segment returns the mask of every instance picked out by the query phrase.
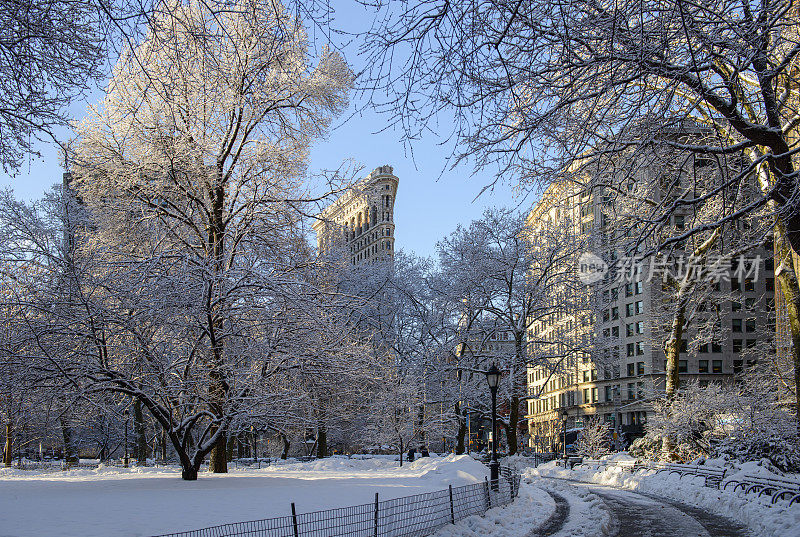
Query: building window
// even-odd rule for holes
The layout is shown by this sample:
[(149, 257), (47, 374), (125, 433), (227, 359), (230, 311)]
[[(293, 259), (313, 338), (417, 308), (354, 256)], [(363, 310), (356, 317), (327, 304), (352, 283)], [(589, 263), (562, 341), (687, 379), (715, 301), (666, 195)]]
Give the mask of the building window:
[(754, 282), (751, 278), (746, 278), (744, 282), (745, 291), (754, 291)]
[(722, 351), (722, 346), (720, 342), (716, 341), (712, 341), (711, 346), (711, 352), (714, 353), (721, 353)]
[(732, 342), (732, 349), (734, 353), (739, 353), (742, 351), (743, 345), (743, 340), (741, 339), (733, 339)]
[(619, 327), (617, 326), (613, 327), (612, 326), (611, 334), (612, 332), (612, 337), (618, 338), (619, 336)]
[(613, 401), (613, 390), (612, 386), (606, 386), (604, 387), (605, 395), (605, 401), (608, 402)]
[(743, 361), (741, 360), (734, 360), (733, 363), (733, 368), (734, 374), (739, 374), (742, 372), (743, 368)]
[(639, 281), (636, 281), (634, 285), (635, 294), (638, 295), (642, 294), (643, 290), (643, 282)]
[(589, 371), (584, 371), (582, 372), (583, 376), (583, 382), (588, 382), (589, 380)]
[(736, 278), (731, 278), (731, 290), (734, 291), (740, 291), (741, 287), (738, 279)]
[(583, 403), (585, 404), (590, 402), (589, 399), (589, 395), (590, 391), (589, 388), (584, 388), (583, 391)]
[(637, 375), (641, 375), (645, 374), (645, 363), (643, 362), (637, 362)]
[(616, 320), (619, 319), (619, 308), (617, 307), (612, 307), (611, 312), (611, 314), (612, 320)]
[(756, 322), (754, 318), (748, 318), (745, 322), (745, 331), (748, 332), (755, 332)]
[(627, 385), (628, 399), (631, 400), (635, 399), (635, 383), (628, 383)]
[(592, 390), (592, 402), (595, 402), (595, 404), (598, 400), (598, 387), (593, 387)]
[(698, 372), (701, 373), (708, 373), (709, 369), (709, 364), (708, 360), (699, 360), (698, 365)]
[(775, 291), (774, 290), (774, 279), (773, 277), (769, 277), (765, 279), (766, 291), (771, 292)]
[(707, 344), (703, 344), (698, 347), (698, 352), (701, 353), (708, 353), (708, 344), (706, 343)]
[(635, 373), (635, 364), (631, 363), (627, 364), (627, 376), (629, 377), (633, 377)]
[(688, 367), (687, 360), (679, 360), (679, 373), (688, 373)]
[(629, 317), (634, 315), (634, 303), (630, 303), (626, 304), (626, 316)]
[(627, 350), (627, 357), (631, 357), (635, 356), (635, 348), (634, 343), (628, 343), (626, 348)]
[(633, 323), (629, 323), (627, 324), (626, 325), (626, 335), (627, 337), (631, 337), (634, 335), (635, 331), (635, 324)]
[(732, 331), (735, 332), (742, 332), (742, 319), (732, 319)]
[(712, 363), (712, 373), (722, 373), (722, 360), (713, 360)]
[(636, 342), (636, 355), (639, 356), (644, 355), (644, 353), (643, 346), (641, 342)]
[(639, 334), (643, 334), (644, 332), (644, 322), (642, 321), (640, 321), (636, 323), (636, 333)]
[(633, 296), (634, 292), (634, 288), (633, 283), (627, 283), (625, 287), (625, 297), (629, 297)]
[(644, 310), (643, 305), (643, 301), (637, 301), (635, 304), (635, 310), (637, 314), (642, 314)]

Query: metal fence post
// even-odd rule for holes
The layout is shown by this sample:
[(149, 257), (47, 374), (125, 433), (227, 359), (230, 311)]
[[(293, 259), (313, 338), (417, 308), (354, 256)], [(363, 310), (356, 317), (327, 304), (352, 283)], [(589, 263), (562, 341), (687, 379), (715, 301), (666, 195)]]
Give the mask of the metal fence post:
[(454, 507), (453, 494), (453, 487), (451, 483), (449, 486), (450, 512), (451, 516), (451, 523), (455, 523)]
[(295, 504), (293, 501), (291, 504), (292, 517), (293, 523), (294, 537), (299, 537), (299, 533), (297, 517), (296, 512)]
[(379, 495), (377, 491), (375, 494), (374, 518), (374, 537), (378, 537), (379, 533)]
[(487, 511), (492, 508), (491, 507), (490, 487), (489, 486), (488, 477), (485, 477), (485, 486), (484, 486), (486, 502), (486, 511)]

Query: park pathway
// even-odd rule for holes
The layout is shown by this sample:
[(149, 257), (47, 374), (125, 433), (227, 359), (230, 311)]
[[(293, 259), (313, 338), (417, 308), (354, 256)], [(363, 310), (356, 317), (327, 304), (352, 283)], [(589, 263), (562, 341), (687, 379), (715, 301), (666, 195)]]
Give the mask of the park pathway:
[[(727, 518), (676, 502), (659, 497), (606, 486), (554, 478), (541, 478), (557, 480), (561, 483), (577, 488), (582, 488), (597, 495), (604, 503), (611, 517), (608, 533), (609, 537), (745, 537), (749, 534), (743, 526)], [(564, 527), (569, 521), (569, 504), (559, 495), (549, 491), (556, 503), (556, 511), (544, 525), (529, 534), (528, 537), (543, 537), (547, 536), (560, 537), (575, 534)]]

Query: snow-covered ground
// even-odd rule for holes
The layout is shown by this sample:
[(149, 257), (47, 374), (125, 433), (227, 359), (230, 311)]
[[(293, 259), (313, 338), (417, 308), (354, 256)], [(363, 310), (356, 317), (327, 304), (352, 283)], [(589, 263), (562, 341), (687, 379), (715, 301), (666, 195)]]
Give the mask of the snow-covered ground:
[(305, 463), (285, 463), (260, 469), (234, 469), (228, 474), (203, 473), (196, 482), (181, 481), (179, 468), (121, 468), (113, 467), (53, 473), (0, 469), (0, 533), (3, 537), (58, 536), (137, 537), (200, 528), (220, 524), (289, 515), (291, 502), (295, 502), (298, 513), (370, 503), (377, 491), (381, 500), (444, 489), (450, 484), (456, 486), (483, 481), (488, 472), (486, 467), (467, 456), (426, 457), (400, 467), (392, 458), (357, 460), (333, 458)]
[[(770, 505), (768, 496), (759, 499), (752, 495), (745, 497), (730, 490), (721, 490), (705, 487), (703, 478), (682, 477), (644, 470), (631, 473), (623, 468), (611, 466), (597, 469), (586, 466), (578, 466), (573, 470), (564, 469), (551, 462), (523, 472), (526, 477), (536, 483), (536, 477), (555, 477), (608, 485), (667, 498), (733, 519), (747, 526), (753, 534), (762, 537), (800, 537), (800, 505), (796, 504), (791, 507), (783, 505)], [(747, 463), (739, 467), (737, 473), (752, 475), (771, 475), (768, 470), (756, 463)], [(620, 454), (615, 458), (626, 458), (627, 454)], [(731, 479), (737, 474), (730, 474)]]
[(546, 481), (524, 478), (521, 484), (519, 495), (515, 502), (506, 507), (491, 509), (483, 516), (472, 516), (439, 530), (434, 537), (483, 537), (489, 535), (493, 537), (526, 537), (547, 526), (552, 517), (558, 517), (556, 510), (556, 500), (553, 493), (568, 505), (566, 517), (552, 528), (559, 530), (554, 535), (558, 537), (601, 537), (608, 534), (610, 519), (602, 501), (594, 494), (586, 490), (562, 484), (556, 481)]

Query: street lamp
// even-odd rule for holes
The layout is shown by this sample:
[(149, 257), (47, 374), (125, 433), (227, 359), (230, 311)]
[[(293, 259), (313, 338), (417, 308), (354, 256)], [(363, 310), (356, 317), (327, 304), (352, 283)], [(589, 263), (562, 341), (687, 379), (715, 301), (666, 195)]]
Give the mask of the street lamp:
[(491, 417), (492, 439), (492, 449), (490, 463), (490, 477), (493, 489), (497, 491), (499, 478), (499, 463), (497, 457), (497, 451), (496, 447), (497, 443), (496, 426), (496, 396), (499, 384), (501, 373), (494, 363), (485, 373), (492, 397), (492, 412)]
[(567, 423), (568, 413), (565, 407), (561, 413), (562, 422), (563, 426), (563, 445), (564, 463), (564, 467), (567, 468), (567, 442), (566, 438), (567, 430)]
[(123, 411), (123, 415), (125, 419), (124, 428), (124, 467), (127, 468), (129, 467), (128, 438), (128, 418), (129, 412), (126, 407)]

